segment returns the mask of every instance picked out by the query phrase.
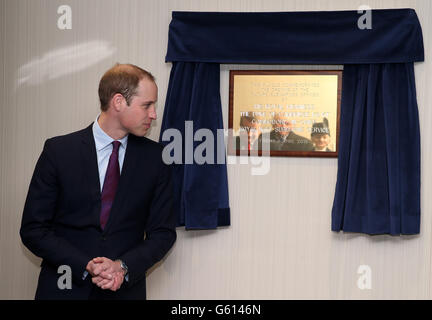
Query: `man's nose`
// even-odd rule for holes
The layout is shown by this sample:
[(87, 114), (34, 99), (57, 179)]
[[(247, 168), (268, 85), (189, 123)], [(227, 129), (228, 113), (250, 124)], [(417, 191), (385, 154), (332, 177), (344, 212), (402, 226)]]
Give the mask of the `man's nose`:
[(155, 109), (154, 107), (150, 110), (150, 114), (149, 115), (152, 120), (156, 120), (157, 118), (157, 114)]

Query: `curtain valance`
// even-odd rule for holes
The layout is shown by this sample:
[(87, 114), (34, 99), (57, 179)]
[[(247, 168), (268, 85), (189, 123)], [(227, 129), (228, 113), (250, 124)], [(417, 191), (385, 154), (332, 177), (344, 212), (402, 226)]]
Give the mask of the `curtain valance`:
[(165, 61), (233, 63), (329, 64), (392, 63), (424, 61), (424, 52), (421, 28), (414, 9), (384, 9), (371, 11), (371, 29), (359, 29), (358, 22), (362, 15), (355, 11), (282, 12), (270, 13), (179, 12), (173, 12), (169, 29), (168, 50)]

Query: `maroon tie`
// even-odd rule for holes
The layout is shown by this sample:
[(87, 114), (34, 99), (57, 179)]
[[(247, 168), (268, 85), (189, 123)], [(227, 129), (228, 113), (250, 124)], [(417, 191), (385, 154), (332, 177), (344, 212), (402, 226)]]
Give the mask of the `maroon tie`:
[(102, 229), (104, 229), (109, 217), (110, 212), (115, 196), (120, 176), (120, 171), (118, 157), (118, 153), (120, 145), (120, 141), (113, 141), (113, 149), (109, 161), (102, 190), (101, 203), (100, 224)]

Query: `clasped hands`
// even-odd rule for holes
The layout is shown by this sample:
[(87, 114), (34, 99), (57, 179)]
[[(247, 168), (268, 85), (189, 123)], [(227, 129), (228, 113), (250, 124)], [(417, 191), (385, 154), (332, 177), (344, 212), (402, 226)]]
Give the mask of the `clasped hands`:
[(92, 282), (96, 285), (102, 289), (106, 290), (117, 291), (121, 286), (124, 280), (124, 273), (119, 260), (114, 261), (110, 259), (103, 257), (98, 257), (89, 261), (86, 267), (86, 269), (92, 277)]

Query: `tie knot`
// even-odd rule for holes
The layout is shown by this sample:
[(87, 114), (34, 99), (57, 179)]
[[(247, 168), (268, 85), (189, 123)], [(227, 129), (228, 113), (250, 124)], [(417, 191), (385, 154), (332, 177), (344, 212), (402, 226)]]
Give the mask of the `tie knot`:
[(112, 142), (113, 144), (113, 152), (116, 152), (117, 153), (119, 149), (121, 143), (118, 141), (114, 141)]

